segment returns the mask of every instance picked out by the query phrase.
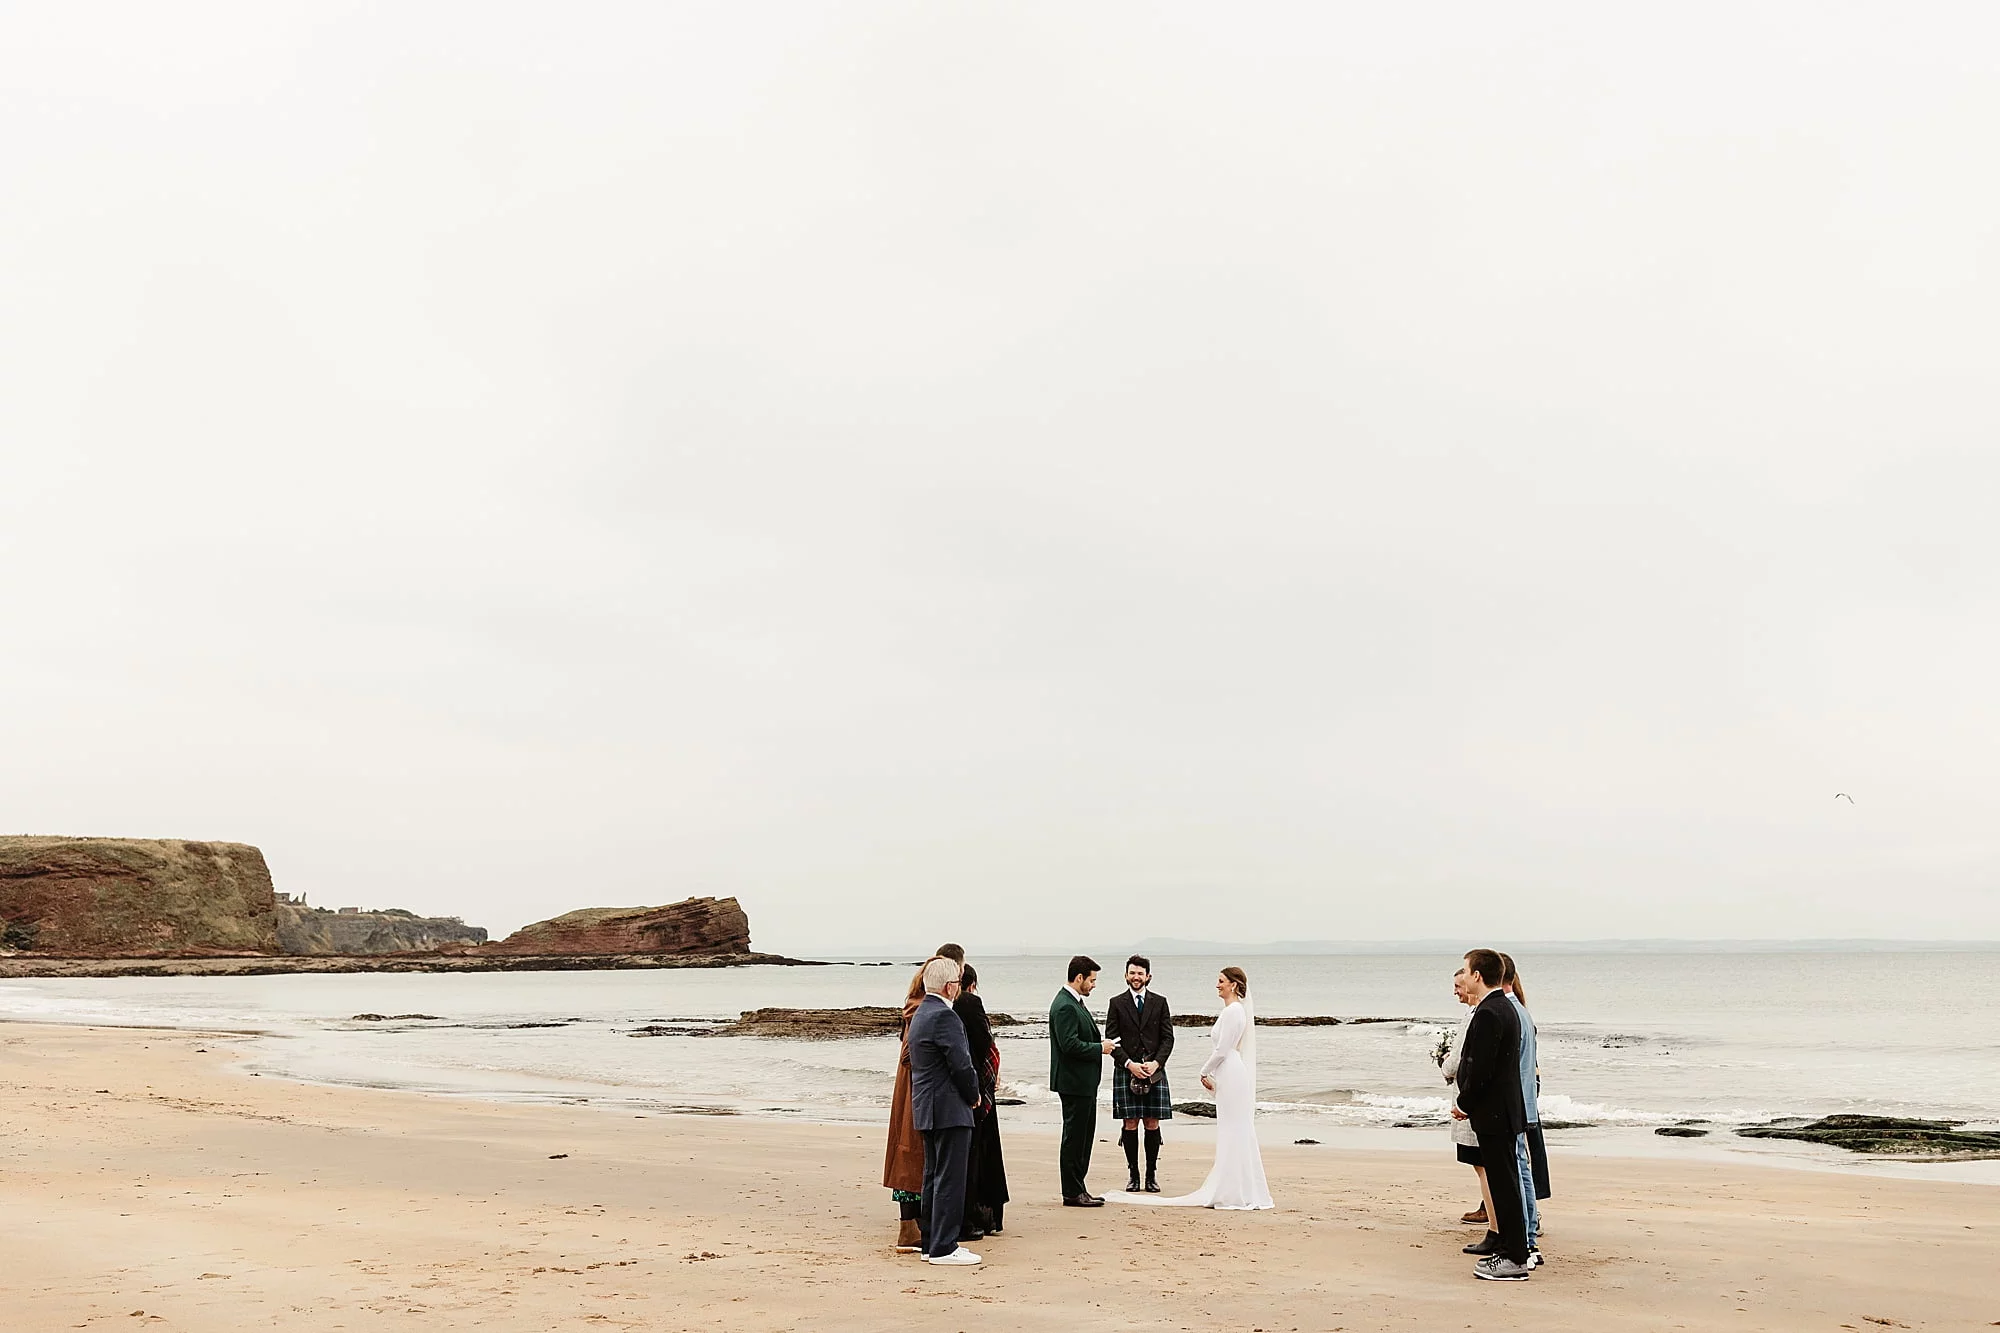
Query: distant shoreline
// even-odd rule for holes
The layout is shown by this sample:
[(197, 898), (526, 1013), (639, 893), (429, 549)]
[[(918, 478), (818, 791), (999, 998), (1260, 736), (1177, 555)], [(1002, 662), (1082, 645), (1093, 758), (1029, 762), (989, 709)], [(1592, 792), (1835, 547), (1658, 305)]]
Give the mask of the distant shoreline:
[(223, 977), (304, 974), (404, 973), (453, 973), (721, 968), (747, 966), (825, 966), (831, 964), (764, 953), (708, 955), (537, 955), (413, 954), (388, 955), (340, 955), (101, 959), (0, 957), (0, 979), (207, 976)]
[[(1518, 954), (1844, 954), (1867, 953), (2000, 953), (2000, 941), (1839, 939), (1756, 940), (1608, 939), (1604, 940), (1499, 941), (1494, 945)], [(1315, 941), (1240, 943), (1161, 939), (1105, 945), (1101, 941), (1082, 950), (1104, 960), (1120, 959), (1132, 952), (1158, 957), (1408, 956), (1423, 955), (1456, 956), (1471, 945), (1466, 939), (1390, 941)], [(821, 958), (841, 962), (884, 959), (921, 961), (924, 950), (850, 948), (813, 950)], [(1069, 957), (1080, 951), (1074, 947), (1011, 944), (981, 946), (977, 952), (984, 957)]]

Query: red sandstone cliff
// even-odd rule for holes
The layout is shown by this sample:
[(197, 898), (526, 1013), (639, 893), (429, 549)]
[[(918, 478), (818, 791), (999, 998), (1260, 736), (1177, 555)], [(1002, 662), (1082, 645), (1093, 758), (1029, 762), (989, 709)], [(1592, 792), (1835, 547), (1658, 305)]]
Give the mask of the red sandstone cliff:
[(748, 919), (736, 898), (694, 898), (660, 907), (582, 909), (524, 927), (500, 942), (483, 946), (478, 953), (553, 956), (608, 955), (731, 955), (751, 952)]
[(172, 957), (278, 952), (271, 876), (260, 850), (243, 844), (134, 839), (0, 836), (0, 947), (54, 957), (115, 958)]

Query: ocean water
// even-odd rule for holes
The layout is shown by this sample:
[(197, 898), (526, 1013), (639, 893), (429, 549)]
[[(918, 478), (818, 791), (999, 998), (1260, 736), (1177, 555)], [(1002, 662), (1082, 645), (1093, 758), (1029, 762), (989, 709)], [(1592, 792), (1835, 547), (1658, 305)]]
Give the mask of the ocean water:
[[(638, 1113), (703, 1112), (874, 1122), (884, 1119), (898, 1047), (890, 1038), (813, 1042), (732, 1037), (630, 1035), (650, 1023), (701, 1029), (760, 1006), (834, 1007), (899, 1003), (912, 970), (856, 959), (833, 966), (674, 971), (0, 980), (0, 1019), (235, 1031), (244, 1069), (268, 1076), (504, 1099), (583, 1101)], [(1795, 953), (1556, 954), (1518, 959), (1540, 1037), (1543, 1119), (1579, 1124), (1557, 1140), (1586, 1150), (1647, 1153), (1733, 1150), (1809, 1164), (1855, 1163), (1835, 1150), (1733, 1138), (1726, 1130), (1744, 1122), (1845, 1112), (1944, 1117), (2000, 1128), (2000, 994), (1988, 981), (2000, 952)], [(1446, 1092), (1430, 1054), (1438, 1030), (1463, 1019), (1448, 981), (1457, 959), (1414, 955), (1290, 955), (1264, 958), (1156, 958), (1155, 987), (1180, 1012), (1215, 1013), (1214, 974), (1227, 961), (1246, 967), (1259, 1013), (1393, 1020), (1259, 1031), (1261, 1125), (1265, 1136), (1436, 1148)], [(1022, 1128), (1055, 1124), (1042, 1016), (1061, 981), (1063, 958), (974, 956), (988, 1008), (1031, 1021), (1002, 1033), (1002, 1089), (1023, 1102), (1003, 1114)], [(1209, 1042), (1205, 1029), (1183, 1029), (1169, 1073), (1177, 1100), (1201, 1098), (1195, 1072)], [(1662, 1140), (1652, 1129), (1691, 1119), (1714, 1123), (1708, 1140)], [(435, 1015), (386, 1023), (355, 1021), (359, 1013)], [(1092, 1001), (1099, 1013), (1117, 981), (1108, 974)], [(1199, 1137), (1203, 1127), (1182, 1118), (1175, 1132)], [(1966, 1173), (1940, 1164), (1908, 1170)]]

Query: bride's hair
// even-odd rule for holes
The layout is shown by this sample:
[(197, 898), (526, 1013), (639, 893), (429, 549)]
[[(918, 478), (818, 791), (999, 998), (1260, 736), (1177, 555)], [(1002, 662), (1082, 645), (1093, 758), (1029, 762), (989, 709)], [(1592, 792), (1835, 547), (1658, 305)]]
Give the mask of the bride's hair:
[(1221, 975), (1233, 982), (1238, 991), (1239, 997), (1247, 996), (1248, 990), (1247, 974), (1239, 967), (1229, 966), (1221, 969)]

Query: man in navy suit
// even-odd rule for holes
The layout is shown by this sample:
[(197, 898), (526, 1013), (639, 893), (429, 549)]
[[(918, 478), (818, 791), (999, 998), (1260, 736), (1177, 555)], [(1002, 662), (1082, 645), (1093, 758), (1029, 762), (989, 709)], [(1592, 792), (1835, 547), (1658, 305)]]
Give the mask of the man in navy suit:
[(980, 1089), (962, 1021), (952, 1007), (959, 993), (960, 965), (940, 956), (927, 963), (923, 973), (925, 997), (912, 1017), (908, 1028), (914, 1122), (924, 1141), (925, 1157), (921, 1215), (922, 1253), (926, 1262), (943, 1265), (979, 1264), (980, 1256), (959, 1246), (969, 1153)]

